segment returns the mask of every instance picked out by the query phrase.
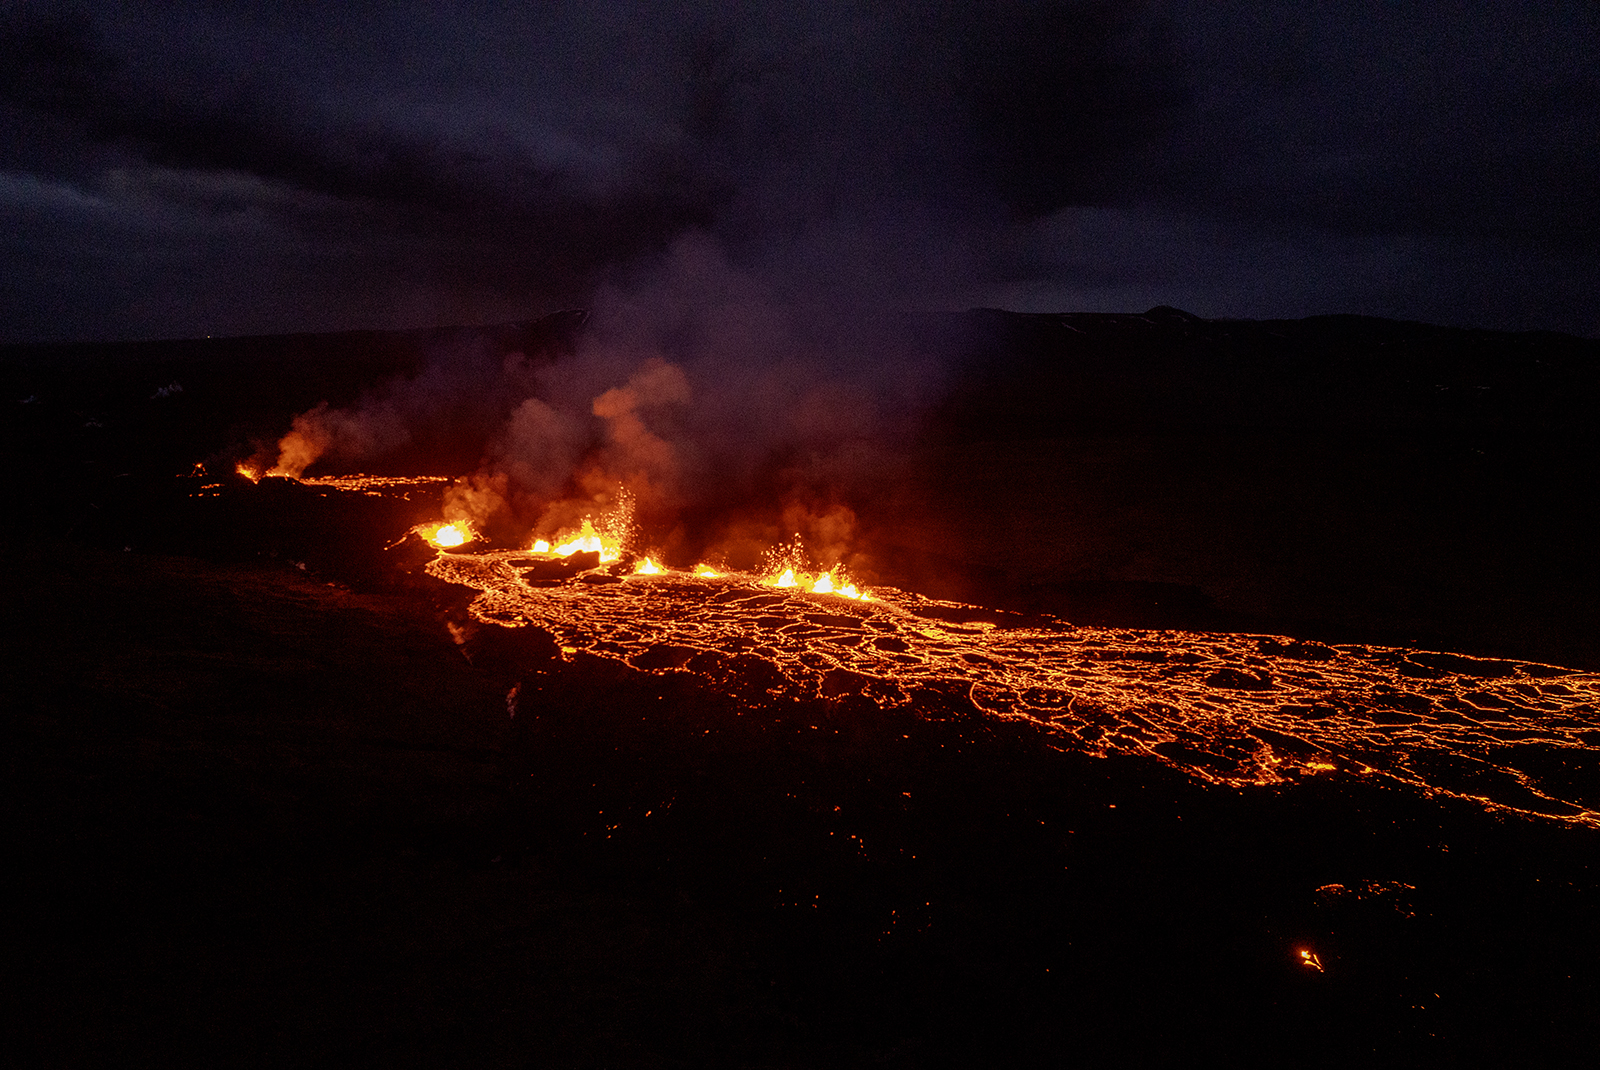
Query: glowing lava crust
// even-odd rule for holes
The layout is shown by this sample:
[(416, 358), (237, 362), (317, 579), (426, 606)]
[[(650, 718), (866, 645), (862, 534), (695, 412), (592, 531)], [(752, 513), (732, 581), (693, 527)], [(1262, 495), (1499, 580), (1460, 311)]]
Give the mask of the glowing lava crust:
[(600, 569), (533, 586), (524, 579), (543, 558), (519, 551), (470, 555), (440, 553), (426, 568), (431, 576), (478, 590), (469, 612), (482, 624), (544, 629), (568, 658), (583, 652), (652, 672), (690, 673), (755, 705), (787, 699), (900, 706), (959, 702), (991, 716), (1026, 719), (1044, 727), (1059, 746), (1098, 755), (1143, 755), (1206, 781), (1230, 786), (1275, 785), (1317, 775), (1379, 778), (1495, 810), (1600, 825), (1600, 802), (1571, 788), (1566, 766), (1600, 761), (1600, 676), (1544, 665), (1360, 645), (1335, 646), (1266, 636), (1083, 628), (1053, 619), (1024, 618), (876, 587), (867, 601), (778, 586), (751, 575), (642, 570), (622, 577)]

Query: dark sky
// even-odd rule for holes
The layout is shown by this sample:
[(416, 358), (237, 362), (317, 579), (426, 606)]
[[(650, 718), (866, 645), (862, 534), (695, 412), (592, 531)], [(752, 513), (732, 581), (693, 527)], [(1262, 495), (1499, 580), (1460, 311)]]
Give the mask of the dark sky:
[(488, 322), (524, 318), (639, 287), (692, 302), (732, 285), (794, 307), (953, 308), (987, 305), (1030, 311), (1138, 310), (1169, 303), (1205, 316), (1291, 317), (1345, 311), (1459, 325), (1600, 333), (1600, 4), (1198, 0), (1192, 3), (633, 3), (616, 0), (527, 3), (8, 3), (0, 21), (0, 341), (122, 339)]

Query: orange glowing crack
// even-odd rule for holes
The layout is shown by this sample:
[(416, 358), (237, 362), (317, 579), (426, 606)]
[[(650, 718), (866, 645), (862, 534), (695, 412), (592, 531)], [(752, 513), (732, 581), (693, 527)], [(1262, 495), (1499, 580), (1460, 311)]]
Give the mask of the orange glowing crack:
[(234, 469), (239, 475), (253, 482), (259, 482), (264, 478), (282, 479), (308, 486), (369, 496), (409, 499), (412, 492), (433, 489), (450, 481), (450, 477), (438, 476), (380, 476), (360, 474), (309, 477), (299, 476), (277, 469), (268, 470), (264, 473), (248, 463), (241, 463)]
[[(1488, 810), (1600, 826), (1600, 795), (1560, 775), (1562, 754), (1587, 763), (1600, 756), (1600, 675), (1556, 667), (1352, 644), (1330, 647), (1269, 636), (1075, 627), (1065, 622), (1029, 620), (881, 587), (853, 600), (836, 572), (808, 574), (788, 566), (763, 575), (659, 567), (650, 583), (595, 585), (573, 581), (533, 586), (523, 580), (528, 551), (441, 555), (426, 567), (432, 576), (476, 590), (469, 613), (481, 624), (540, 627), (565, 648), (633, 664), (650, 672), (685, 672), (754, 704), (785, 697), (810, 700), (864, 700), (881, 707), (958, 703), (993, 717), (1033, 722), (1059, 747), (1098, 756), (1138, 755), (1207, 782), (1235, 787), (1284, 785), (1309, 776), (1378, 779)], [(823, 574), (835, 589), (818, 594)]]
[[(630, 501), (622, 494), (606, 512), (518, 551), (436, 554), (428, 574), (475, 590), (469, 613), (479, 625), (540, 628), (551, 635), (565, 658), (584, 652), (654, 672), (687, 673), (752, 705), (785, 699), (943, 708), (953, 703), (989, 716), (1033, 723), (1058, 747), (1099, 757), (1142, 756), (1206, 782), (1234, 787), (1285, 785), (1310, 776), (1380, 781), (1494, 812), (1600, 826), (1600, 792), (1562, 773), (1600, 759), (1600, 675), (1548, 665), (1356, 644), (1331, 646), (1272, 636), (1076, 627), (1063, 621), (1030, 620), (881, 587), (868, 594), (836, 567), (814, 572), (798, 540), (778, 548), (755, 576), (699, 563), (691, 573), (670, 569), (650, 555), (635, 567), (649, 583), (526, 582), (528, 557), (598, 551), (604, 564), (619, 561), (634, 543)], [(404, 498), (448, 481), (444, 478), (351, 475), (298, 480), (324, 490)], [(460, 520), (440, 520), (411, 529), (441, 551), (477, 542), (477, 532)], [(244, 462), (235, 469), (245, 479), (265, 477)]]

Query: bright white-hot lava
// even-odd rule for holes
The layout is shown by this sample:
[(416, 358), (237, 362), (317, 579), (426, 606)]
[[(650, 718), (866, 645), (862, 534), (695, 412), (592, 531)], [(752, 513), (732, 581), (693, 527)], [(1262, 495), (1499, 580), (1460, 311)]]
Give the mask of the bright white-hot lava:
[(805, 567), (807, 556), (801, 539), (797, 535), (791, 542), (775, 548), (766, 555), (764, 584), (783, 589), (800, 589), (816, 594), (831, 595), (854, 600), (868, 601), (871, 597), (853, 583), (845, 579), (839, 565), (825, 571), (810, 571)]
[(790, 567), (775, 576), (770, 576), (764, 581), (770, 586), (781, 588), (795, 588), (821, 595), (831, 595), (848, 599), (866, 601), (871, 597), (853, 583), (843, 580), (837, 576), (837, 570), (818, 573), (797, 572)]
[(410, 530), (437, 549), (454, 549), (476, 540), (477, 535), (469, 525), (463, 522), (434, 521), (416, 526)]
[(603, 564), (618, 560), (621, 555), (621, 548), (615, 540), (606, 540), (595, 530), (590, 519), (585, 518), (578, 532), (571, 534), (557, 542), (548, 552), (564, 557), (583, 552), (600, 554)]
[(553, 537), (536, 536), (529, 545), (529, 552), (566, 557), (579, 553), (599, 553), (601, 564), (611, 564), (621, 559), (635, 540), (636, 533), (633, 522), (633, 500), (625, 490), (618, 495), (610, 508), (597, 517), (585, 516), (577, 528), (563, 530)]

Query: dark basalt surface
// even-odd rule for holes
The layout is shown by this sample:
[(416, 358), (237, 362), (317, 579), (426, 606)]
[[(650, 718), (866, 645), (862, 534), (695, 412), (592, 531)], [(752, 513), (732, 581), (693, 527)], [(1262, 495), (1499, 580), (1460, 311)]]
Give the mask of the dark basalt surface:
[(1587, 667), (1600, 666), (1600, 562), (1587, 537), (1600, 514), (1600, 342), (1553, 334), (1470, 331), (1344, 315), (1289, 321), (1209, 321), (1157, 312), (1144, 315), (974, 313), (961, 321), (968, 340), (955, 380), (923, 443), (922, 478), (899, 488), (880, 532), (896, 585), (934, 596), (1055, 613), (1082, 623), (1276, 632), (1343, 641), (1407, 644)]
[[(1034, 724), (983, 716), (931, 689), (906, 709), (828, 696), (753, 705), (670, 667), (560, 652), (538, 629), (480, 629), (459, 646), (449, 633), (472, 593), (424, 574), (431, 552), (393, 539), (434, 512), (430, 503), (294, 486), (178, 479), (178, 472), (318, 397), (221, 413), (167, 420), (156, 387), (142, 363), (92, 383), (106, 405), (73, 400), (83, 377), (36, 354), (5, 364), (4, 488), (23, 522), (4, 532), (3, 788), (5, 1049), (22, 1065), (903, 1066), (1164, 1064), (1213, 1057), (1244, 1065), (1586, 1065), (1600, 1036), (1596, 829), (1486, 813), (1481, 807), (1345, 777), (1245, 791), (1203, 783), (1152, 760), (1061, 751)], [(1060, 613), (1075, 591), (1096, 590), (1098, 626), (1218, 628), (1236, 617), (1274, 638), (1262, 655), (1337, 667), (1339, 645), (1451, 636), (1399, 656), (1423, 685), (1479, 674), (1492, 698), (1523, 659), (1593, 670), (1593, 568), (1572, 521), (1589, 517), (1592, 446), (1566, 414), (1593, 384), (1592, 342), (1491, 337), (1482, 346), (1526, 344), (1562, 370), (1559, 388), (1461, 416), (1472, 429), (1503, 421), (1514, 464), (1403, 450), (1410, 409), (1377, 447), (1339, 438), (1335, 413), (1319, 446), (1287, 423), (1239, 443), (1228, 430), (1188, 429), (1178, 439), (1136, 422), (1144, 401), (1077, 438), (1070, 421), (1002, 424), (975, 409), (1039, 372), (972, 363), (987, 385), (958, 395), (921, 447), (940, 476), (888, 502), (908, 526), (898, 585), (937, 596), (989, 594), (998, 610)], [(1046, 499), (1060, 504), (1035, 529), (1067, 533), (1004, 561), (966, 541), (973, 516), (1027, 520)], [(1449, 504), (1465, 488), (1485, 514), (1515, 502), (1518, 512), (1419, 548), (1409, 541), (1475, 513)], [(1373, 365), (1340, 395), (1382, 412), (1396, 396)], [(1376, 342), (1417, 333), (1441, 360), (1458, 334), (1362, 321)], [(1175, 584), (1205, 596), (1163, 621), (1164, 586), (1116, 597), (1116, 584)], [(1297, 632), (1261, 592), (1286, 583), (1315, 627)], [(1143, 530), (1145, 573), (1092, 546)], [(1596, 770), (1556, 763), (1540, 773), (1593, 798)], [(1101, 394), (1171, 391), (1157, 373), (1128, 382), (1104, 373)], [(1151, 315), (1149, 328), (1177, 338), (1225, 327)], [(1304, 560), (1265, 552), (1294, 517)], [(1226, 324), (1249, 339), (1331, 327)], [(1289, 518), (1259, 504), (1268, 485), (1298, 504)], [(1059, 475), (1018, 496), (1016, 466)], [(1345, 544), (1355, 521), (1383, 521), (1364, 544)], [(1351, 490), (1353, 472), (1374, 472), (1376, 499)], [(973, 610), (955, 625), (1016, 617)], [(1261, 541), (1219, 539), (1263, 523)], [(1244, 678), (1211, 685), (1259, 697)]]

